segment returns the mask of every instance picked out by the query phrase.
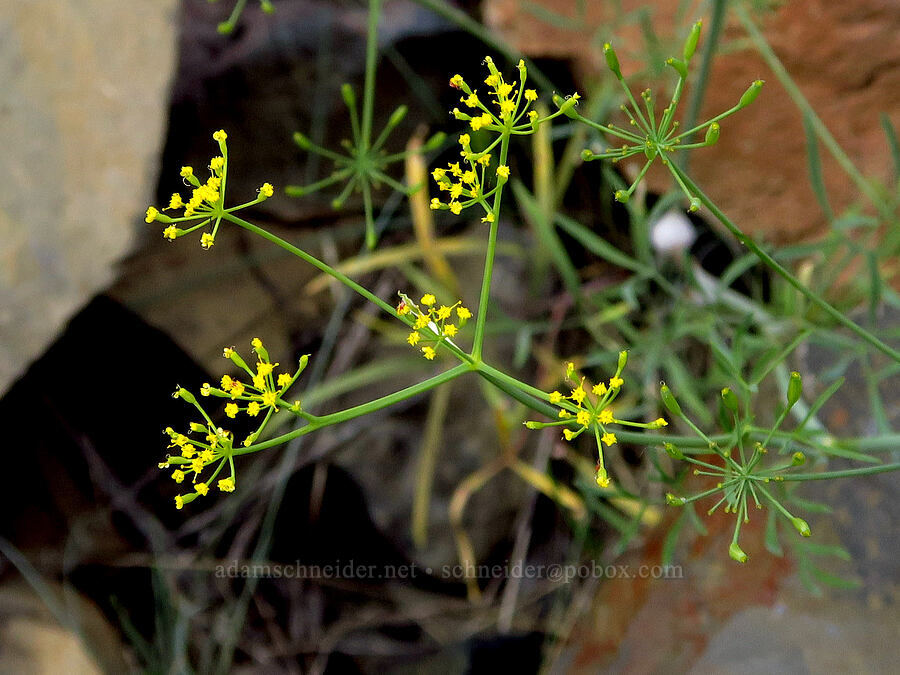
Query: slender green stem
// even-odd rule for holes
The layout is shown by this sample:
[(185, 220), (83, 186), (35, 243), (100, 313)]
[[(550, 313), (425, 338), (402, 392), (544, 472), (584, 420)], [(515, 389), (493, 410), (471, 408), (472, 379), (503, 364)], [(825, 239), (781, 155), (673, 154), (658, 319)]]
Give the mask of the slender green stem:
[(225, 213), (224, 218), (245, 229), (275, 244), (312, 265), (323, 272), (331, 276), (396, 318), (403, 320), (394, 307), (342, 273), (279, 237), (230, 213)]
[(378, 27), (381, 11), (381, 0), (370, 0), (369, 5), (367, 42), (366, 51), (366, 66), (364, 87), (361, 150), (366, 153), (370, 147), (374, 102), (375, 76), (377, 56), (378, 36)]
[(768, 267), (777, 273), (811, 302), (840, 324), (853, 332), (862, 339), (895, 361), (900, 363), (900, 353), (886, 344), (869, 332), (855, 323), (808, 288), (785, 268), (764, 251), (748, 236), (733, 223), (689, 177), (675, 163), (670, 162), (669, 167), (675, 176), (686, 185), (690, 193), (696, 195), (701, 201), (720, 222)]
[(326, 415), (315, 417), (314, 421), (298, 429), (274, 438), (243, 448), (235, 448), (231, 454), (236, 455), (249, 454), (277, 446), (322, 428), (350, 420), (385, 408), (430, 390), (454, 379), (467, 372), (472, 370), (468, 364), (459, 364), (454, 367), (428, 379), (372, 401)]
[(797, 481), (822, 480), (870, 475), (900, 470), (900, 463), (893, 463), (876, 466), (854, 469), (818, 473), (792, 474), (787, 473), (780, 477), (783, 481)]
[[(490, 228), (477, 316), (474, 340), (471, 355), (475, 362), (479, 362), (481, 359), (489, 300), (494, 260), (498, 234), (500, 208), (504, 183), (499, 183), (494, 193), (493, 210), (494, 220), (489, 224)], [(509, 145), (509, 129), (504, 129), (501, 139), (499, 165), (506, 165)]]

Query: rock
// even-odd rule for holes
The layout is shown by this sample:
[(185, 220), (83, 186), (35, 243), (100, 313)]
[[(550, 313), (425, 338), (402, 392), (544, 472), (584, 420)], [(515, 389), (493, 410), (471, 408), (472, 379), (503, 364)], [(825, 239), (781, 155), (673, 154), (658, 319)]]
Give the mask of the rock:
[(120, 3), (112, 0), (35, 0), (25, 3), (8, 2), (0, 17), (0, 139), (4, 151), (0, 155), (0, 208), (0, 394), (50, 342), (65, 321), (99, 289), (111, 282), (117, 261), (128, 251), (144, 202), (150, 199), (167, 104), (167, 89), (174, 62), (174, 0)]

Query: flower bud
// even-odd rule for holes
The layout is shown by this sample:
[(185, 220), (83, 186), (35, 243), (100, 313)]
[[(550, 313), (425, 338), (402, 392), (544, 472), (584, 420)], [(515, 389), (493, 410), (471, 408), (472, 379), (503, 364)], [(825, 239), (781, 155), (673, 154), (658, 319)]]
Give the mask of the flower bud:
[(705, 138), (705, 142), (709, 145), (713, 145), (718, 141), (720, 133), (720, 126), (717, 122), (713, 123), (708, 127)]
[(788, 404), (789, 408), (794, 406), (800, 398), (802, 391), (802, 381), (801, 376), (797, 371), (791, 372), (788, 386), (787, 395)]
[(262, 361), (267, 362), (269, 361), (269, 356), (267, 351), (263, 345), (262, 341), (258, 338), (253, 338), (251, 342), (253, 349), (262, 360)]
[(352, 87), (349, 83), (344, 83), (341, 88), (342, 97), (346, 105), (351, 109), (355, 108), (356, 104), (356, 100), (355, 93)]
[(623, 204), (628, 203), (630, 198), (630, 194), (625, 190), (616, 190), (614, 194), (614, 199), (618, 202)]
[(565, 98), (555, 93), (552, 97), (554, 104), (556, 104), (560, 111), (568, 117), (572, 119), (577, 119), (578, 115), (574, 109), (580, 99), (580, 95), (577, 92)]
[(595, 158), (595, 154), (589, 149), (584, 149), (581, 154), (582, 161), (591, 161)]
[(618, 79), (623, 79), (616, 53), (609, 42), (603, 45), (603, 52), (608, 66)]
[(192, 404), (196, 404), (196, 398), (190, 392), (183, 388), (179, 386), (173, 394), (173, 398), (180, 398), (185, 401)]
[(686, 79), (688, 74), (686, 64), (682, 61), (673, 57), (671, 57), (666, 60), (666, 65), (668, 65), (678, 72), (679, 76), (684, 79)]
[(664, 444), (664, 448), (668, 455), (675, 459), (683, 460), (685, 457), (681, 450), (671, 442), (667, 442)]
[(751, 104), (757, 97), (764, 83), (764, 80), (755, 80), (742, 96), (739, 103), (739, 107), (743, 108)]
[(721, 396), (724, 404), (732, 413), (737, 414), (738, 412), (738, 401), (736, 396), (730, 388), (726, 387), (721, 390)]
[(748, 559), (747, 555), (740, 547), (737, 542), (732, 542), (729, 548), (729, 554), (732, 559), (738, 562), (742, 563), (746, 563)]
[(681, 497), (677, 497), (671, 493), (666, 493), (666, 504), (674, 506), (683, 506), (685, 502), (685, 499)]
[(683, 47), (683, 57), (685, 62), (689, 62), (695, 52), (699, 39), (702, 26), (702, 20), (698, 20), (692, 27), (691, 31)]
[(662, 384), (660, 391), (661, 397), (664, 404), (670, 413), (679, 417), (683, 416), (680, 406), (669, 388), (666, 384)]
[(627, 363), (628, 354), (627, 350), (623, 350), (619, 352), (618, 358), (617, 369), (617, 373), (621, 373), (624, 369)]
[(307, 150), (311, 148), (311, 144), (310, 140), (306, 136), (299, 132), (295, 132), (293, 135), (293, 139), (296, 144), (302, 149)]
[(797, 517), (792, 517), (791, 520), (792, 523), (795, 528), (799, 532), (801, 536), (807, 537), (811, 536), (811, 531), (806, 521), (801, 518)]
[(524, 423), (526, 427), (527, 428), (531, 430), (541, 429), (543, 425), (541, 423), (533, 421), (527, 421)]
[(268, 0), (261, 0), (261, 8), (264, 13), (268, 14), (272, 14), (275, 12), (275, 8), (273, 4)]
[(690, 197), (690, 203), (689, 212), (698, 212), (701, 206), (701, 200), (697, 197)]
[(792, 466), (800, 466), (804, 464), (806, 460), (805, 454), (799, 451), (792, 454)]
[(201, 433), (201, 432), (205, 433), (207, 430), (207, 426), (196, 422), (191, 422), (189, 426), (192, 431), (196, 433)]

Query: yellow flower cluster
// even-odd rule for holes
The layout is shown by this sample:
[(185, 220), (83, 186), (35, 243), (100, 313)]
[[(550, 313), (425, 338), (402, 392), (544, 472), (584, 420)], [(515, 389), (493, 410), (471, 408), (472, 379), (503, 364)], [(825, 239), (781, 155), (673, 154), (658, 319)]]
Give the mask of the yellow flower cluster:
[[(482, 205), (486, 214), (482, 219), (483, 222), (494, 222), (494, 215), (486, 200), (497, 188), (484, 193), (485, 173), (491, 162), (491, 156), (488, 151), (476, 153), (471, 150), (471, 137), (467, 134), (463, 134), (458, 138), (462, 149), (460, 153), (466, 166), (462, 169), (459, 162), (448, 164), (447, 168), (437, 168), (431, 173), (440, 191), (449, 192), (449, 200), (445, 203), (438, 198), (432, 198), (430, 205), (431, 210), (449, 210), (455, 215), (459, 215), (463, 209), (478, 203)], [(504, 183), (509, 178), (509, 167), (502, 165), (496, 169), (497, 185)]]
[[(226, 465), (230, 467), (231, 475), (218, 481), (217, 486), (222, 492), (233, 492), (236, 486), (233, 459), (235, 452), (233, 434), (217, 426), (192, 394), (179, 386), (173, 396), (194, 405), (205, 421), (191, 423), (187, 434), (176, 433), (170, 426), (164, 431), (171, 439), (170, 448), (178, 448), (177, 455), (170, 455), (158, 467), (165, 469), (176, 466), (171, 478), (180, 484), (190, 476), (195, 492), (176, 496), (176, 507), (180, 509), (198, 497), (208, 494), (209, 487)], [(213, 396), (232, 399), (224, 407), (225, 416), (234, 419), (241, 410), (253, 418), (265, 411), (264, 418), (256, 430), (244, 439), (243, 446), (248, 447), (254, 443), (279, 405), (284, 405), (297, 415), (309, 417), (301, 408), (300, 400), (288, 404), (283, 397), (306, 367), (309, 356), (302, 356), (296, 374), (281, 373), (276, 375), (273, 370), (280, 364), (271, 362), (267, 351), (258, 337), (252, 340), (253, 351), (259, 356), (255, 369), (251, 369), (233, 348), (225, 348), (223, 355), (248, 374), (251, 385), (228, 375), (221, 377), (221, 388), (215, 388), (206, 382), (201, 389), (201, 396)], [(206, 466), (218, 464), (211, 476), (200, 480), (200, 476)], [(191, 434), (200, 435), (192, 439)]]
[[(225, 210), (224, 202), (228, 162), (226, 139), (227, 135), (223, 129), (213, 133), (213, 139), (218, 143), (221, 154), (212, 158), (209, 164), (210, 178), (204, 183), (200, 182), (191, 166), (181, 167), (180, 175), (186, 186), (194, 186), (189, 200), (185, 202), (180, 193), (173, 193), (168, 204), (163, 211), (184, 209), (182, 217), (171, 217), (163, 214), (154, 206), (148, 207), (145, 220), (148, 224), (157, 221), (168, 224), (163, 231), (163, 236), (170, 241), (203, 227), (215, 220), (212, 232), (204, 232), (201, 236), (201, 246), (207, 250), (214, 245), (216, 233)], [(266, 183), (259, 188), (257, 198), (253, 201), (228, 210), (232, 211), (259, 203), (275, 194), (272, 184)], [(175, 224), (194, 220), (202, 220), (199, 224), (186, 229), (179, 228)]]
[(507, 83), (496, 67), (491, 57), (487, 56), (484, 62), (490, 72), (484, 82), (490, 89), (488, 96), (497, 109), (496, 113), (487, 107), (477, 95), (477, 90), (472, 90), (460, 75), (454, 75), (450, 81), (451, 86), (462, 91), (465, 95), (459, 101), (472, 111), (472, 114), (464, 113), (457, 108), (452, 111), (456, 119), (468, 121), (473, 131), (484, 129), (499, 131), (520, 121), (523, 116), (527, 115), (529, 122), (535, 122), (538, 117), (537, 111), (527, 109), (539, 97), (534, 89), (524, 89), (527, 72), (524, 61), (520, 60), (517, 66), (522, 82), (517, 86), (517, 82)]
[[(180, 509), (198, 497), (208, 495), (210, 486), (219, 474), (230, 457), (233, 449), (233, 435), (208, 420), (204, 423), (192, 422), (187, 434), (176, 433), (170, 426), (163, 431), (170, 439), (169, 448), (177, 448), (178, 455), (167, 457), (166, 461), (159, 464), (159, 468), (166, 469), (176, 466), (172, 474), (173, 480), (180, 485), (189, 476), (194, 492), (175, 497), (176, 508)], [(234, 491), (235, 482), (233, 477), (218, 480), (217, 487), (224, 492)], [(212, 476), (201, 478), (201, 474), (206, 467), (219, 462)], [(191, 396), (186, 394), (185, 390), (179, 388), (173, 396), (193, 402)]]
[(302, 410), (300, 401), (286, 402), (283, 397), (305, 368), (308, 359), (305, 355), (300, 361), (298, 369), (293, 375), (283, 372), (276, 375), (274, 371), (280, 364), (271, 362), (267, 351), (259, 338), (254, 338), (251, 343), (258, 358), (255, 368), (251, 369), (234, 348), (225, 348), (222, 353), (249, 376), (249, 383), (227, 375), (222, 376), (219, 389), (206, 382), (201, 389), (201, 395), (231, 399), (226, 405), (224, 411), (229, 418), (235, 419), (240, 411), (251, 417), (257, 417), (261, 412), (265, 412), (265, 416), (259, 429), (242, 441), (245, 447), (253, 443), (273, 413), (278, 411), (278, 405), (284, 405), (296, 413)]
[[(527, 422), (526, 427), (536, 429), (552, 426), (564, 426), (563, 433), (565, 440), (572, 441), (587, 430), (592, 430), (598, 448), (597, 483), (602, 487), (608, 487), (610, 483), (603, 459), (603, 444), (609, 447), (618, 442), (614, 432), (608, 429), (607, 425), (613, 424), (652, 429), (658, 429), (667, 425), (666, 419), (661, 418), (649, 423), (632, 422), (616, 418), (611, 406), (624, 384), (621, 375), (627, 361), (627, 352), (623, 351), (619, 354), (618, 365), (615, 375), (606, 382), (601, 382), (590, 387), (590, 394), (585, 388), (585, 377), (581, 378), (567, 395), (555, 390), (547, 395), (547, 401), (560, 407), (557, 421), (549, 423)], [(566, 379), (574, 384), (575, 366), (570, 361), (566, 369)], [(577, 427), (574, 431), (571, 426)]]
[[(424, 357), (429, 360), (433, 360), (436, 355), (436, 348), (442, 342), (454, 337), (472, 316), (471, 312), (458, 301), (451, 306), (443, 305), (438, 306), (435, 296), (429, 292), (423, 295), (419, 302), (425, 309), (420, 309), (419, 305), (411, 301), (409, 297), (400, 293), (401, 300), (397, 308), (398, 315), (410, 317), (412, 330), (407, 337), (408, 344), (415, 347), (423, 343), (421, 349)], [(454, 313), (459, 325), (453, 323)]]

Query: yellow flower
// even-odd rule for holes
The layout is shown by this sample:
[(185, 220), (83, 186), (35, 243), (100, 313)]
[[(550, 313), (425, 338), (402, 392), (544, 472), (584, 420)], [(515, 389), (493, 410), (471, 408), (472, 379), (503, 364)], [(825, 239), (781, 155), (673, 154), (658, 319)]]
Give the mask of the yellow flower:
[(454, 201), (450, 203), (450, 208), (451, 212), (455, 215), (459, 215), (461, 213), (462, 207), (459, 202)]
[(287, 373), (282, 373), (277, 376), (277, 386), (280, 388), (284, 387), (290, 383), (292, 379), (291, 375)]
[(247, 414), (254, 417), (258, 415), (260, 411), (260, 406), (258, 402), (253, 401), (248, 404), (247, 410)]
[(184, 206), (181, 195), (178, 193), (173, 193), (170, 199), (168, 209), (176, 209), (180, 208)]
[(237, 404), (233, 403), (228, 403), (225, 407), (225, 414), (230, 418), (234, 419), (239, 411)]
[(496, 173), (500, 178), (505, 179), (509, 178), (510, 172), (509, 167), (505, 165), (501, 165), (497, 167)]
[(549, 402), (553, 404), (558, 404), (563, 398), (562, 394), (558, 391), (554, 391), (549, 394)]
[(459, 99), (467, 106), (473, 108), (477, 107), (480, 103), (475, 90), (466, 98)]
[(225, 162), (224, 157), (220, 156), (211, 158), (209, 167), (211, 171), (216, 172), (221, 171), (224, 167)]
[(265, 391), (262, 395), (262, 402), (264, 406), (271, 407), (275, 407), (277, 397), (276, 392), (272, 391)]
[(168, 225), (163, 231), (163, 237), (171, 241), (173, 241), (177, 238), (178, 234), (178, 229), (173, 225)]
[(492, 223), (496, 220), (493, 213), (488, 213), (486, 216), (481, 219), (481, 222)]
[(598, 383), (592, 387), (592, 391), (595, 395), (602, 396), (607, 393), (608, 389), (605, 383)]
[(193, 171), (192, 167), (188, 166), (183, 166), (180, 170), (180, 176), (186, 179), (193, 175)]
[(457, 327), (453, 324), (448, 324), (444, 327), (443, 334), (448, 337), (452, 337), (456, 335), (458, 331)]
[(238, 397), (242, 395), (245, 389), (245, 385), (239, 381), (234, 381), (232, 385), (231, 392), (232, 399), (236, 399)]
[(223, 130), (219, 130), (213, 134), (213, 139), (220, 143), (225, 141), (227, 138), (227, 133)]
[(608, 446), (614, 445), (617, 441), (615, 434), (607, 432), (601, 437), (601, 441)]
[(589, 426), (591, 421), (591, 413), (586, 410), (579, 410), (576, 416), (577, 423), (585, 427)]
[(184, 480), (185, 474), (180, 470), (175, 470), (172, 475), (172, 477), (175, 482), (180, 484)]
[(155, 221), (159, 213), (159, 211), (155, 207), (151, 206), (147, 208), (145, 219), (145, 223), (151, 223)]
[(228, 478), (219, 480), (217, 485), (220, 491), (225, 492), (233, 492), (235, 489), (235, 484), (233, 478)]
[(569, 398), (574, 401), (580, 406), (586, 395), (586, 393), (583, 388), (580, 386), (574, 389), (573, 389)]
[(214, 245), (215, 241), (213, 235), (209, 233), (203, 233), (201, 236), (201, 247), (205, 249), (210, 249)]
[(426, 293), (428, 294), (423, 295), (420, 301), (422, 305), (429, 306), (429, 307), (435, 304), (436, 300), (435, 296), (430, 293)]
[(441, 208), (442, 204), (438, 198), (432, 198), (431, 202), (430, 203), (430, 209), (433, 210), (437, 210)]
[(407, 336), (407, 341), (409, 345), (414, 346), (421, 340), (421, 336), (418, 332), (414, 331)]
[(267, 198), (272, 197), (274, 193), (274, 188), (270, 183), (266, 182), (259, 189), (259, 194)]
[(422, 348), (424, 357), (428, 360), (433, 360), (436, 354), (435, 350), (431, 346), (426, 346)]
[(457, 315), (460, 320), (466, 320), (471, 318), (472, 316), (471, 312), (466, 307), (462, 306), (457, 306), (456, 311)]
[(608, 424), (613, 423), (614, 419), (612, 411), (610, 408), (606, 408), (599, 414), (598, 418), (601, 424)]
[(532, 89), (526, 89), (524, 93), (525, 99), (530, 102), (536, 101), (538, 97), (536, 90)]
[(183, 508), (184, 504), (183, 497), (179, 495), (175, 497), (176, 508), (180, 510)]
[(207, 483), (199, 483), (195, 485), (195, 487), (197, 493), (202, 496), (207, 496), (209, 489)]
[(450, 85), (455, 88), (461, 88), (464, 84), (464, 80), (459, 74), (455, 74), (450, 80)]
[(563, 433), (565, 440), (569, 441), (573, 440), (573, 439), (577, 434), (569, 429), (565, 429), (564, 428)]
[(609, 384), (610, 388), (614, 389), (619, 388), (624, 384), (624, 380), (622, 378), (614, 376), (609, 380)]
[(442, 305), (437, 311), (436, 315), (439, 320), (443, 320), (449, 318), (451, 314), (451, 308), (444, 305)]
[(419, 315), (416, 319), (413, 326), (416, 330), (420, 330), (426, 327), (429, 323), (429, 319), (427, 315)]
[(279, 365), (278, 363), (274, 364), (270, 363), (258, 362), (257, 365), (257, 374), (264, 377), (272, 373), (275, 366)]

